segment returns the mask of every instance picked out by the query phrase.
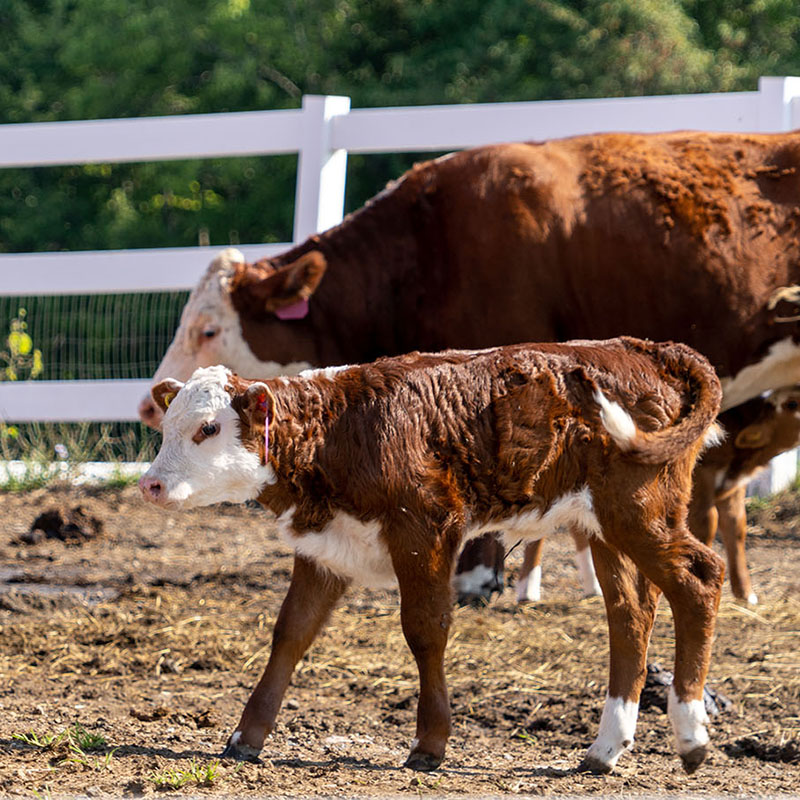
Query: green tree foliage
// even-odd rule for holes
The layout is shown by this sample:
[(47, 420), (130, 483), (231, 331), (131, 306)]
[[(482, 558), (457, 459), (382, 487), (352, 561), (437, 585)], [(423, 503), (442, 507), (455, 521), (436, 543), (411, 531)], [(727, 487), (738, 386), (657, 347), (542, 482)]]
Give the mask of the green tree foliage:
[[(297, 107), (303, 93), (348, 94), (356, 106), (504, 101), (752, 89), (758, 75), (800, 73), (799, 18), (791, 0), (428, 0), (105, 0), (0, 0), (0, 123), (252, 110)], [(291, 238), (295, 160), (292, 156), (146, 164), (99, 165), (0, 171), (0, 251), (23, 251), (283, 241)], [(359, 205), (414, 159), (400, 156), (352, 157), (347, 207)]]

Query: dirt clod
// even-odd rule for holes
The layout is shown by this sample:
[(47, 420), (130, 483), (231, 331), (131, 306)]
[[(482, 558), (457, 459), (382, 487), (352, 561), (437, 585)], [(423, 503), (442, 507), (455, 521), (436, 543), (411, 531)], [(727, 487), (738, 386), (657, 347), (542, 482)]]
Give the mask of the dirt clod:
[(102, 534), (103, 528), (103, 521), (87, 513), (82, 506), (78, 505), (71, 508), (52, 508), (38, 515), (31, 525), (30, 530), (20, 535), (18, 541), (23, 544), (37, 544), (47, 539), (55, 539), (72, 544), (80, 544), (93, 539)]

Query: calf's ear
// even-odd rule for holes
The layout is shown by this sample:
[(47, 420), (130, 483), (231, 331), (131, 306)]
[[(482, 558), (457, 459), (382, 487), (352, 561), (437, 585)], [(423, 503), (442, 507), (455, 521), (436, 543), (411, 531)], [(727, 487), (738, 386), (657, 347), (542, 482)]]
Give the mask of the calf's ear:
[(151, 390), (152, 397), (161, 410), (165, 412), (176, 395), (184, 385), (183, 383), (174, 379), (168, 378), (155, 385)]
[(736, 437), (734, 441), (735, 446), (742, 449), (755, 449), (765, 446), (770, 440), (770, 433), (765, 424), (761, 423), (755, 423), (744, 428)]
[(267, 386), (261, 382), (256, 382), (249, 385), (242, 398), (242, 412), (251, 424), (256, 423), (268, 426), (274, 415), (275, 398)]
[(247, 286), (246, 290), (257, 304), (269, 312), (275, 313), (309, 299), (316, 290), (327, 268), (327, 262), (322, 253), (315, 249), (304, 254), (291, 263), (279, 268), (266, 277)]

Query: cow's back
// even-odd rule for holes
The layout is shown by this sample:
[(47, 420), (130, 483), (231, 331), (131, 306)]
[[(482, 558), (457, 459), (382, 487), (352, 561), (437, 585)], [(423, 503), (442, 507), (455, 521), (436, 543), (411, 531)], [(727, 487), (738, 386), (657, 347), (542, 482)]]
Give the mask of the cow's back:
[(464, 152), (421, 166), (414, 177), (428, 206), (429, 247), (421, 247), (419, 280), (426, 284), (409, 347), (477, 347), (518, 342), (611, 337), (626, 334), (654, 339), (686, 341), (708, 355), (722, 376), (734, 373), (751, 354), (746, 340), (766, 335), (756, 327), (768, 325), (766, 307), (775, 286), (791, 283), (790, 266), (798, 262), (798, 239), (786, 234), (796, 229), (800, 138), (783, 135), (739, 136), (692, 133), (656, 135), (606, 134), (527, 144), (500, 145)]

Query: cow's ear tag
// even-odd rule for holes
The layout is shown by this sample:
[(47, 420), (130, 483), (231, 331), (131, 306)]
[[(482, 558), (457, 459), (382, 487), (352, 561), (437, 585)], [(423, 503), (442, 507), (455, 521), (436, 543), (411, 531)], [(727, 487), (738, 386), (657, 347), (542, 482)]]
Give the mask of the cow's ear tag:
[(162, 399), (165, 407), (168, 408), (175, 396), (175, 393), (167, 393), (162, 396)]

